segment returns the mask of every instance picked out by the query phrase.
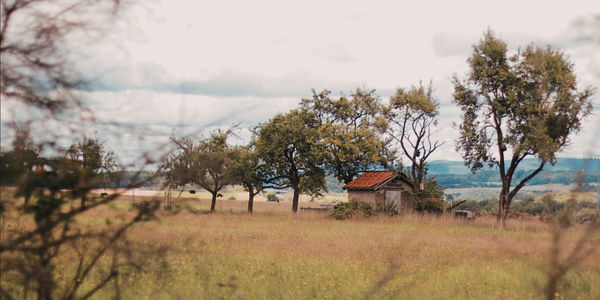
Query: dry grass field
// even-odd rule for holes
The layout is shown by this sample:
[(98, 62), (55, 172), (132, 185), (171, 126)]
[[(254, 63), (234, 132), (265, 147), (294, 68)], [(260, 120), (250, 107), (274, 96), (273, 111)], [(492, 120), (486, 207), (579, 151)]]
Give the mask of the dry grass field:
[[(549, 253), (553, 243), (551, 231), (548, 225), (539, 221), (510, 221), (506, 230), (495, 227), (493, 218), (480, 218), (472, 222), (443, 217), (432, 217), (415, 215), (336, 221), (320, 213), (306, 213), (290, 214), (290, 203), (256, 202), (253, 215), (244, 213), (246, 201), (218, 200), (218, 213), (205, 213), (209, 200), (184, 200), (174, 211), (159, 210), (157, 219), (136, 225), (126, 236), (127, 245), (142, 264), (141, 269), (132, 269), (119, 275), (123, 299), (540, 299), (550, 270)], [(558, 299), (600, 299), (600, 236), (588, 236), (587, 246), (595, 252), (566, 274), (554, 296)], [(77, 223), (83, 230), (91, 230), (95, 227), (116, 224), (130, 214), (131, 199), (124, 197), (109, 205), (93, 210), (78, 218)], [(73, 253), (66, 250), (58, 260), (55, 278), (60, 284), (67, 284), (75, 266)], [(584, 231), (581, 226), (564, 231), (560, 249), (567, 254)], [(23, 230), (31, 221), (8, 213), (2, 221), (2, 230)], [(113, 285), (109, 285), (94, 296), (98, 299), (111, 298), (114, 293)], [(11, 274), (2, 274), (2, 287), (12, 289)]]

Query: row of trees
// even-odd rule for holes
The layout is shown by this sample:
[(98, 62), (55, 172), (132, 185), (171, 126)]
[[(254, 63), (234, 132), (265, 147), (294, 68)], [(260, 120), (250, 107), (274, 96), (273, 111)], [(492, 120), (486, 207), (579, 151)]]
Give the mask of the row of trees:
[[(400, 88), (388, 106), (383, 105), (374, 90), (366, 91), (358, 89), (349, 98), (342, 96), (336, 99), (332, 98), (329, 91), (313, 92), (313, 98), (302, 99), (299, 108), (288, 113), (278, 115), (268, 122), (254, 129), (254, 136), (248, 145), (234, 147), (227, 142), (234, 133), (233, 129), (213, 132), (206, 138), (196, 141), (186, 137), (180, 138), (173, 136), (171, 140), (179, 150), (165, 158), (159, 169), (167, 189), (182, 189), (189, 184), (198, 185), (212, 194), (211, 211), (215, 210), (217, 197), (226, 185), (241, 184), (249, 194), (248, 211), (252, 211), (254, 196), (268, 188), (282, 189), (290, 187), (293, 191), (293, 212), (297, 211), (299, 195), (304, 193), (316, 196), (327, 190), (325, 177), (328, 173), (344, 183), (348, 183), (362, 172), (376, 168), (402, 168), (395, 155), (403, 152), (411, 163), (408, 172), (415, 188), (414, 193), (417, 199), (434, 196), (441, 198), (440, 192), (424, 194), (424, 191), (436, 190), (435, 181), (426, 181), (433, 186), (427, 189), (418, 188), (427, 176), (425, 162), (429, 156), (441, 143), (431, 140), (431, 132), (437, 113), (437, 104), (432, 96), (431, 89), (421, 86), (406, 92)], [(2, 184), (17, 185), (17, 196), (24, 196), (26, 207), (35, 190), (42, 188), (54, 191), (69, 190), (72, 197), (80, 198), (81, 207), (85, 206), (87, 196), (92, 188), (109, 185), (120, 180), (115, 153), (107, 150), (97, 138), (85, 138), (61, 150), (62, 155), (50, 158), (40, 156), (40, 150), (23, 142), (15, 141), (15, 150), (1, 153)]]
[[(395, 168), (405, 171), (412, 184), (416, 202), (441, 196), (434, 178), (427, 177), (427, 159), (444, 143), (431, 137), (439, 114), (439, 105), (432, 95), (431, 83), (427, 88), (421, 84), (408, 90), (399, 88), (388, 104), (383, 104), (373, 90), (357, 90), (348, 97), (333, 98), (330, 91), (314, 92), (311, 98), (302, 99), (299, 108), (277, 116), (254, 129), (254, 136), (249, 145), (236, 149), (229, 147), (226, 141), (231, 132), (218, 132), (197, 144), (187, 139), (171, 138), (181, 150), (169, 158), (162, 168), (169, 187), (181, 187), (189, 183), (198, 184), (213, 193), (213, 211), (218, 191), (228, 184), (242, 183), (250, 193), (249, 210), (251, 211), (253, 195), (266, 187), (277, 188), (291, 188), (293, 192), (293, 212), (297, 210), (299, 194), (304, 193), (318, 195), (325, 190), (325, 174), (331, 174), (341, 182), (347, 183), (366, 170), (377, 168)], [(578, 90), (573, 64), (558, 50), (528, 46), (510, 57), (505, 43), (488, 30), (480, 42), (473, 47), (473, 53), (468, 60), (470, 70), (465, 79), (454, 76), (454, 102), (462, 111), (461, 122), (457, 124), (460, 136), (456, 143), (456, 150), (462, 153), (465, 163), (474, 172), (486, 166), (498, 168), (502, 187), (499, 199), (498, 219), (503, 221), (514, 197), (523, 186), (543, 170), (545, 165), (556, 163), (556, 154), (569, 145), (569, 136), (579, 131), (583, 120), (591, 111), (592, 88)], [(518, 172), (519, 165), (526, 157), (537, 157), (539, 166), (531, 172)], [(405, 167), (398, 157), (404, 157), (408, 163)]]
[(24, 207), (29, 207), (31, 198), (36, 194), (47, 190), (54, 194), (67, 189), (71, 198), (80, 198), (80, 207), (84, 207), (90, 191), (97, 187), (107, 187), (120, 181), (120, 174), (116, 154), (108, 149), (96, 138), (89, 138), (85, 137), (66, 148), (60, 149), (61, 155), (53, 157), (46, 157), (42, 155), (40, 149), (36, 147), (26, 138), (28, 134), (24, 133), (21, 139), (17, 139), (14, 144), (15, 150), (0, 153), (0, 168), (2, 172), (0, 179), (2, 185), (11, 185), (17, 187), (15, 195), (24, 198)]
[[(161, 163), (160, 172), (168, 189), (182, 189), (189, 184), (197, 185), (212, 193), (211, 211), (214, 211), (219, 193), (226, 185), (241, 184), (249, 194), (248, 210), (252, 211), (253, 197), (267, 188), (283, 189), (290, 188), (293, 192), (293, 212), (297, 211), (299, 194), (319, 195), (326, 190), (325, 175), (334, 176), (339, 182), (348, 183), (364, 171), (375, 169), (395, 169), (404, 171), (412, 184), (415, 202), (441, 198), (441, 193), (434, 178), (427, 176), (427, 160), (444, 143), (431, 137), (439, 114), (439, 104), (433, 96), (431, 84), (407, 89), (399, 88), (388, 103), (383, 103), (373, 90), (356, 89), (350, 96), (333, 97), (330, 91), (313, 92), (312, 97), (301, 100), (298, 108), (277, 116), (253, 129), (253, 138), (247, 145), (233, 147), (227, 140), (234, 134), (233, 130), (211, 132), (208, 138), (197, 140), (173, 136), (171, 140), (178, 149)], [(454, 101), (463, 111), (461, 123), (457, 126), (461, 134), (455, 146), (473, 172), (487, 165), (497, 167), (502, 188), (499, 200), (499, 218), (505, 217), (512, 200), (521, 188), (543, 170), (544, 166), (556, 162), (556, 154), (568, 145), (570, 135), (580, 129), (583, 118), (590, 113), (593, 89), (578, 90), (572, 65), (559, 50), (529, 46), (509, 58), (506, 44), (488, 31), (469, 57), (470, 71), (466, 79), (454, 78)], [(24, 196), (27, 204), (35, 187), (42, 185), (53, 189), (68, 188), (85, 205), (87, 193), (116, 168), (115, 154), (104, 150), (99, 140), (86, 138), (64, 150), (62, 157), (50, 159), (39, 157), (39, 150), (16, 139), (14, 151), (2, 153), (3, 185), (9, 179), (19, 186), (18, 195)], [(527, 157), (539, 158), (539, 166), (531, 172), (517, 170), (519, 165)]]
[[(197, 142), (187, 138), (171, 137), (178, 150), (166, 159), (160, 167), (167, 189), (183, 189), (188, 183), (200, 186), (212, 194), (211, 212), (214, 208), (218, 194), (226, 185), (241, 184), (249, 194), (248, 211), (252, 211), (253, 197), (266, 188), (282, 189), (289, 188), (293, 191), (292, 210), (297, 212), (300, 193), (318, 197), (326, 189), (326, 175), (334, 176), (340, 182), (347, 184), (364, 171), (376, 169), (404, 169), (399, 154), (407, 158), (410, 163), (406, 169), (414, 189), (414, 194), (417, 200), (434, 196), (441, 198), (441, 192), (427, 193), (423, 191), (436, 191), (435, 181), (427, 180), (426, 160), (442, 143), (433, 139), (431, 134), (436, 122), (439, 105), (432, 95), (431, 85), (427, 88), (422, 85), (407, 90), (399, 89), (388, 105), (384, 105), (374, 90), (357, 89), (349, 96), (332, 97), (330, 91), (313, 92), (312, 98), (301, 99), (299, 107), (285, 114), (279, 114), (267, 122), (253, 129), (253, 137), (246, 146), (232, 147), (227, 141), (234, 131), (216, 131)], [(434, 188), (424, 188), (425, 182)]]

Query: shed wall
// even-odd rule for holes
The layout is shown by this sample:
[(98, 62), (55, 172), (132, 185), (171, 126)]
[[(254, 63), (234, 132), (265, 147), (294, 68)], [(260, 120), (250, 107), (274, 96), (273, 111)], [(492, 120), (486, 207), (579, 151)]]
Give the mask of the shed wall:
[(365, 202), (375, 205), (376, 198), (376, 194), (372, 191), (348, 191), (348, 200), (353, 200)]
[[(413, 212), (413, 198), (410, 193), (412, 188), (403, 178), (397, 177), (377, 188), (377, 190), (348, 190), (348, 200), (355, 200), (370, 203), (374, 208), (387, 202), (392, 201), (398, 204), (398, 211), (405, 213)], [(400, 195), (397, 195), (399, 191)]]
[(413, 211), (413, 201), (412, 197), (409, 192), (411, 187), (405, 183), (399, 182), (395, 182), (382, 187), (376, 191), (356, 191), (348, 190), (348, 200), (355, 200), (364, 202), (369, 203), (375, 207), (379, 204), (379, 205), (383, 204), (387, 201), (385, 193), (387, 191), (401, 191), (401, 201), (398, 210), (405, 213)]

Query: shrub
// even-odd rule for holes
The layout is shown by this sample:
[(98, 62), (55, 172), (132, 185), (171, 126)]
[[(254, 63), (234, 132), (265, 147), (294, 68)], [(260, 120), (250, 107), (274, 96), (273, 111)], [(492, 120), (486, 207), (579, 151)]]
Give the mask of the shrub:
[(273, 193), (269, 193), (267, 196), (267, 201), (278, 202), (279, 200), (279, 198)]
[(531, 198), (527, 198), (529, 199), (515, 201), (511, 206), (511, 209), (518, 212), (522, 212), (527, 213), (533, 215), (539, 215), (539, 216), (543, 215), (545, 207), (545, 204), (540, 201), (536, 201)]
[(559, 214), (560, 210), (561, 212), (565, 206), (565, 203), (561, 203), (554, 200), (551, 194), (547, 194), (543, 196), (541, 200), (544, 205), (544, 209), (543, 213), (546, 215), (551, 215), (555, 216)]
[(443, 212), (445, 208), (443, 188), (440, 186), (438, 184), (435, 177), (427, 177), (424, 181), (424, 189), (413, 193), (412, 194), (414, 198), (413, 209), (418, 212), (423, 213), (432, 213), (439, 214)]
[(426, 198), (422, 199), (418, 199), (416, 202), (415, 200), (413, 207), (415, 211), (423, 213), (434, 213), (438, 214), (443, 212), (444, 208), (444, 204), (443, 201), (437, 199), (431, 198)]
[(236, 200), (236, 197), (235, 196), (231, 196), (227, 199), (230, 200)]
[(576, 209), (577, 202), (573, 199), (568, 199), (562, 209), (558, 212), (557, 217), (558, 220), (560, 225), (564, 228), (569, 227), (573, 225), (577, 222)]
[(350, 218), (356, 216), (366, 217), (373, 216), (375, 213), (371, 204), (364, 202), (358, 201), (353, 199), (348, 202), (342, 202), (335, 206), (334, 210), (330, 214), (330, 216), (338, 220), (342, 220)]
[(495, 213), (497, 212), (498, 204), (496, 199), (488, 199), (480, 201), (474, 200), (467, 200), (454, 208), (456, 209), (463, 210), (467, 210), (472, 212)]

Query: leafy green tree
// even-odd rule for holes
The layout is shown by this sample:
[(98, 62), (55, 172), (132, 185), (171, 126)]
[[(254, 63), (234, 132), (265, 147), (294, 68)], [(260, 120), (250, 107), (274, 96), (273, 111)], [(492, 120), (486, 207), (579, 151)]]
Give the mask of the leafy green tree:
[(183, 189), (185, 185), (190, 183), (193, 176), (194, 170), (192, 167), (193, 159), (193, 147), (187, 147), (189, 141), (180, 138), (177, 142), (186, 145), (186, 147), (180, 148), (178, 153), (172, 153), (164, 159), (159, 167), (159, 172), (163, 180), (162, 185), (169, 190), (174, 189)]
[(15, 195), (24, 197), (24, 207), (28, 207), (35, 186), (41, 183), (38, 181), (44, 180), (37, 173), (43, 165), (43, 158), (40, 156), (39, 151), (31, 141), (27, 138), (29, 135), (29, 127), (17, 128), (16, 137), (14, 141), (12, 150), (0, 153), (0, 183), (3, 185), (13, 185), (17, 187)]
[(253, 213), (253, 200), (256, 195), (263, 191), (264, 187), (265, 176), (264, 165), (260, 159), (255, 149), (255, 145), (252, 143), (244, 147), (240, 147), (234, 150), (234, 160), (232, 170), (235, 181), (243, 186), (244, 190), (248, 192), (248, 212)]
[(211, 193), (211, 212), (214, 212), (216, 207), (216, 200), (221, 190), (226, 186), (235, 182), (234, 165), (235, 161), (234, 156), (234, 149), (226, 141), (232, 133), (232, 130), (222, 131), (218, 130), (210, 133), (209, 137), (204, 139), (197, 143), (188, 138), (180, 138), (172, 137), (171, 139), (180, 151), (173, 154), (164, 161), (160, 168), (167, 186), (173, 186), (182, 187), (188, 184), (196, 184)]
[(33, 172), (39, 158), (39, 154), (34, 149), (22, 149), (20, 150), (13, 150), (0, 153), (0, 166), (1, 170), (0, 181), (2, 185), (17, 185), (22, 177), (26, 175), (30, 175)]
[[(454, 102), (462, 109), (462, 121), (459, 125), (460, 136), (457, 142), (457, 150), (461, 152), (466, 165), (475, 171), (487, 165), (498, 167), (502, 184), (499, 200), (498, 220), (504, 220), (513, 198), (525, 183), (540, 173), (547, 164), (553, 165), (556, 161), (556, 154), (564, 149), (569, 143), (569, 136), (580, 131), (582, 119), (590, 113), (593, 89), (589, 88), (578, 91), (574, 66), (563, 53), (550, 47), (542, 48), (531, 45), (509, 57), (507, 51), (507, 44), (488, 30), (480, 42), (474, 46), (472, 55), (468, 60), (470, 70), (465, 80), (454, 77)], [(520, 180), (513, 183), (514, 176), (520, 163), (527, 157), (536, 157), (539, 161), (538, 167)]]
[(64, 151), (65, 162), (75, 168), (73, 178), (76, 182), (71, 187), (75, 195), (81, 199), (81, 207), (85, 207), (87, 195), (91, 189), (101, 185), (105, 186), (109, 184), (111, 177), (117, 168), (116, 156), (114, 152), (107, 150), (103, 144), (96, 138), (90, 138), (84, 137), (83, 140), (73, 144)]
[(391, 99), (389, 107), (387, 111), (390, 124), (388, 133), (398, 146), (399, 150), (408, 160), (410, 164), (403, 168), (413, 188), (412, 192), (415, 198), (415, 206), (420, 201), (429, 201), (440, 202), (443, 194), (434, 179), (427, 176), (427, 161), (432, 154), (441, 147), (444, 143), (432, 137), (432, 131), (437, 124), (437, 119), (439, 115), (439, 103), (433, 96), (433, 91), (431, 83), (427, 88), (421, 84), (417, 87), (413, 87), (409, 90), (398, 88), (395, 94)]
[(336, 99), (330, 97), (330, 91), (325, 90), (317, 94), (313, 89), (313, 97), (302, 99), (300, 104), (303, 111), (313, 113), (319, 123), (318, 129), (325, 152), (325, 166), (339, 181), (346, 184), (353, 180), (358, 174), (374, 168), (378, 165), (386, 167), (391, 156), (387, 151), (387, 141), (381, 138), (387, 126), (384, 116), (384, 107), (380, 102), (374, 90), (366, 90), (357, 89), (349, 98), (342, 96)]
[(232, 167), (234, 162), (232, 155), (232, 148), (228, 145), (227, 140), (233, 131), (229, 130), (227, 131), (217, 131), (210, 134), (209, 138), (202, 141), (199, 144), (197, 157), (199, 165), (200, 176), (196, 177), (194, 182), (211, 193), (211, 212), (215, 210), (216, 202), (219, 192), (226, 186), (231, 184), (236, 180), (232, 173), (233, 169)]
[(302, 192), (314, 195), (319, 195), (321, 191), (326, 190), (325, 177), (325, 172), (322, 167), (324, 160), (324, 153), (318, 129), (320, 125), (318, 121), (312, 113), (300, 110), (293, 110), (285, 115), (279, 114), (258, 129), (256, 141), (256, 150), (260, 158), (265, 163), (265, 182), (277, 189), (292, 188), (293, 192), (293, 198), (292, 211), (297, 213), (299, 196)]
[(279, 199), (277, 195), (274, 193), (269, 193), (267, 196), (267, 201), (274, 202), (275, 202), (279, 203)]

